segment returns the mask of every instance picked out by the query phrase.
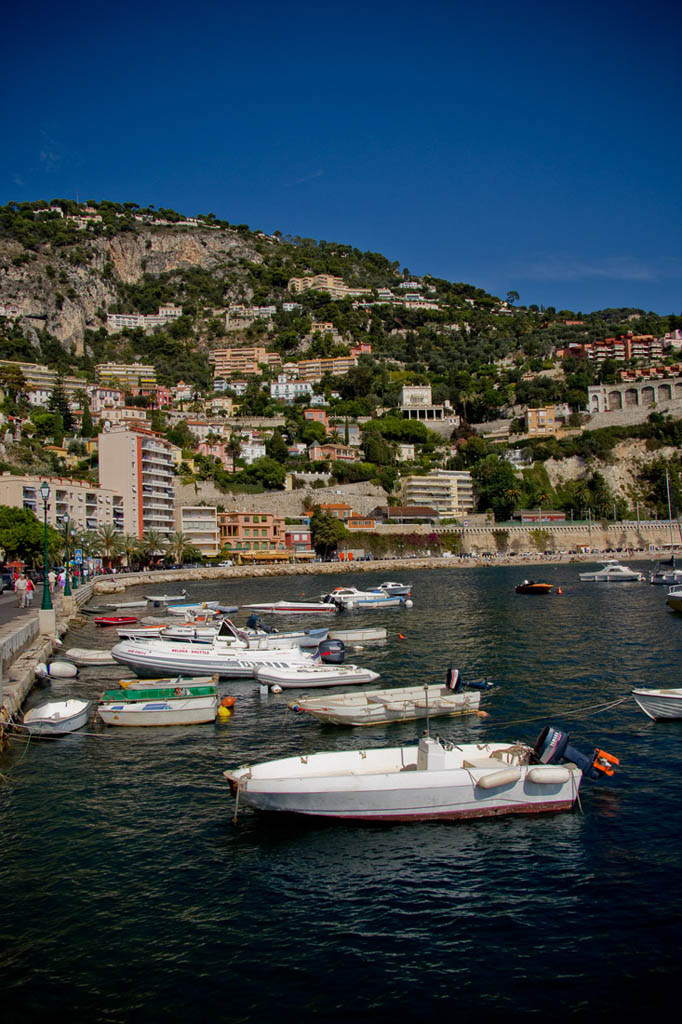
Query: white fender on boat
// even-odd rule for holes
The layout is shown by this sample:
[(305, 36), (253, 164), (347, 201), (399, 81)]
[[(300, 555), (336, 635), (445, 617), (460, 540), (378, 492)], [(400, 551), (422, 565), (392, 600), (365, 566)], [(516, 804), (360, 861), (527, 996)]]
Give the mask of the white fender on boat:
[(405, 601), (405, 607), (409, 609), (413, 607), (413, 602), (410, 598)]
[(517, 767), (511, 767), (501, 770), (485, 774), (478, 779), (476, 785), (483, 789), (490, 789), (514, 783), (520, 779), (521, 775), (521, 769)]
[(346, 602), (345, 606), (347, 610), (353, 610), (355, 607), (355, 602), (351, 601), (347, 601), (349, 602)]
[(278, 694), (282, 692), (282, 688), (279, 684), (275, 684), (270, 687), (272, 693)]
[(527, 780), (535, 784), (562, 784), (570, 780), (571, 774), (568, 768), (560, 765), (550, 766), (543, 765), (531, 767), (527, 773)]

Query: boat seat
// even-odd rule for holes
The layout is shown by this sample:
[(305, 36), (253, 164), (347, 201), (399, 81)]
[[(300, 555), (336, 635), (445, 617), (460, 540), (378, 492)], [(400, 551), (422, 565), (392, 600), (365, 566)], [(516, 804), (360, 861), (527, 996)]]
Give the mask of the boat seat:
[(461, 765), (465, 768), (475, 769), (486, 768), (490, 768), (501, 769), (500, 760), (498, 759), (486, 757), (464, 759)]

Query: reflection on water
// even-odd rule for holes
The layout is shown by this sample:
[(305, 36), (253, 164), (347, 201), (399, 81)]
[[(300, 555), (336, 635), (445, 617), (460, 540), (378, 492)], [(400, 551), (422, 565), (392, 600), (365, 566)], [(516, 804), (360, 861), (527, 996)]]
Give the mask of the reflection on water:
[[(344, 624), (382, 623), (392, 634), (387, 645), (349, 652), (349, 658), (379, 670), (385, 686), (440, 680), (451, 662), (467, 675), (494, 679), (496, 689), (482, 700), (491, 717), (437, 721), (438, 732), (452, 740), (533, 740), (546, 722), (565, 728), (587, 753), (596, 744), (620, 756), (623, 765), (612, 783), (582, 788), (583, 813), (467, 822), (361, 826), (345, 823), (280, 821), (242, 811), (238, 825), (221, 773), (226, 766), (299, 752), (415, 741), (424, 724), (393, 725), (360, 732), (327, 727), (285, 711), (287, 695), (262, 697), (249, 680), (228, 686), (238, 697), (235, 713), (225, 724), (164, 730), (115, 730), (100, 725), (56, 743), (32, 743), (20, 762), (21, 748), (13, 746), (3, 768), (15, 768), (0, 794), (3, 813), (0, 854), (5, 1007), (9, 1019), (33, 1019), (67, 1008), (78, 1018), (103, 1021), (213, 1019), (254, 1021), (294, 1015), (301, 1020), (416, 1020), (442, 1007), (461, 1016), (553, 1012), (558, 1005), (574, 1015), (645, 1006), (655, 985), (658, 1007), (672, 1005), (681, 903), (672, 873), (679, 869), (682, 723), (653, 724), (630, 703), (573, 719), (567, 712), (615, 701), (637, 684), (678, 685), (682, 620), (666, 613), (662, 588), (579, 584), (576, 568), (553, 566), (543, 572), (565, 595), (540, 598), (513, 594), (517, 572), (503, 568), (412, 573), (415, 608), (344, 616)], [(319, 594), (320, 580), (304, 578), (188, 586), (192, 597), (217, 596), (234, 603)], [(79, 680), (54, 680), (47, 693), (94, 697), (125, 671), (84, 669)], [(88, 623), (66, 640), (66, 646), (107, 646), (116, 638)]]

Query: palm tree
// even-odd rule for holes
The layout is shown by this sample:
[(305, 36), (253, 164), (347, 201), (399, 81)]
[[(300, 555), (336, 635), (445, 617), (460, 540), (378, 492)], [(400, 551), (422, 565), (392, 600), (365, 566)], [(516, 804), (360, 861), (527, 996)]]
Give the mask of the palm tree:
[(121, 540), (120, 535), (116, 530), (114, 526), (110, 524), (105, 524), (97, 530), (95, 537), (95, 545), (99, 555), (108, 563), (106, 567), (111, 568), (112, 561), (121, 553)]
[(177, 531), (166, 539), (165, 546), (165, 550), (172, 558), (175, 564), (181, 564), (185, 557), (186, 552), (192, 547), (191, 538), (186, 534), (180, 531)]
[(128, 568), (139, 553), (140, 543), (138, 538), (135, 534), (125, 533), (121, 539), (121, 551), (125, 556)]
[(241, 436), (238, 434), (232, 433), (226, 443), (226, 454), (230, 457), (232, 465), (231, 472), (235, 472), (235, 462), (237, 458), (239, 458), (241, 451)]
[(156, 556), (163, 554), (163, 548), (165, 535), (157, 530), (152, 529), (144, 532), (142, 539), (139, 543), (139, 551), (145, 561), (150, 566)]

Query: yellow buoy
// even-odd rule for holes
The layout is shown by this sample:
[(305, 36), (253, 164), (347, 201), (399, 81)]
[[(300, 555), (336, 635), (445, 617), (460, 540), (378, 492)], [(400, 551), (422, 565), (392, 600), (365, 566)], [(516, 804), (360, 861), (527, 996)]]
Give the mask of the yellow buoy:
[(231, 712), (228, 708), (221, 705), (218, 710), (218, 717), (223, 720), (229, 718), (231, 714)]

